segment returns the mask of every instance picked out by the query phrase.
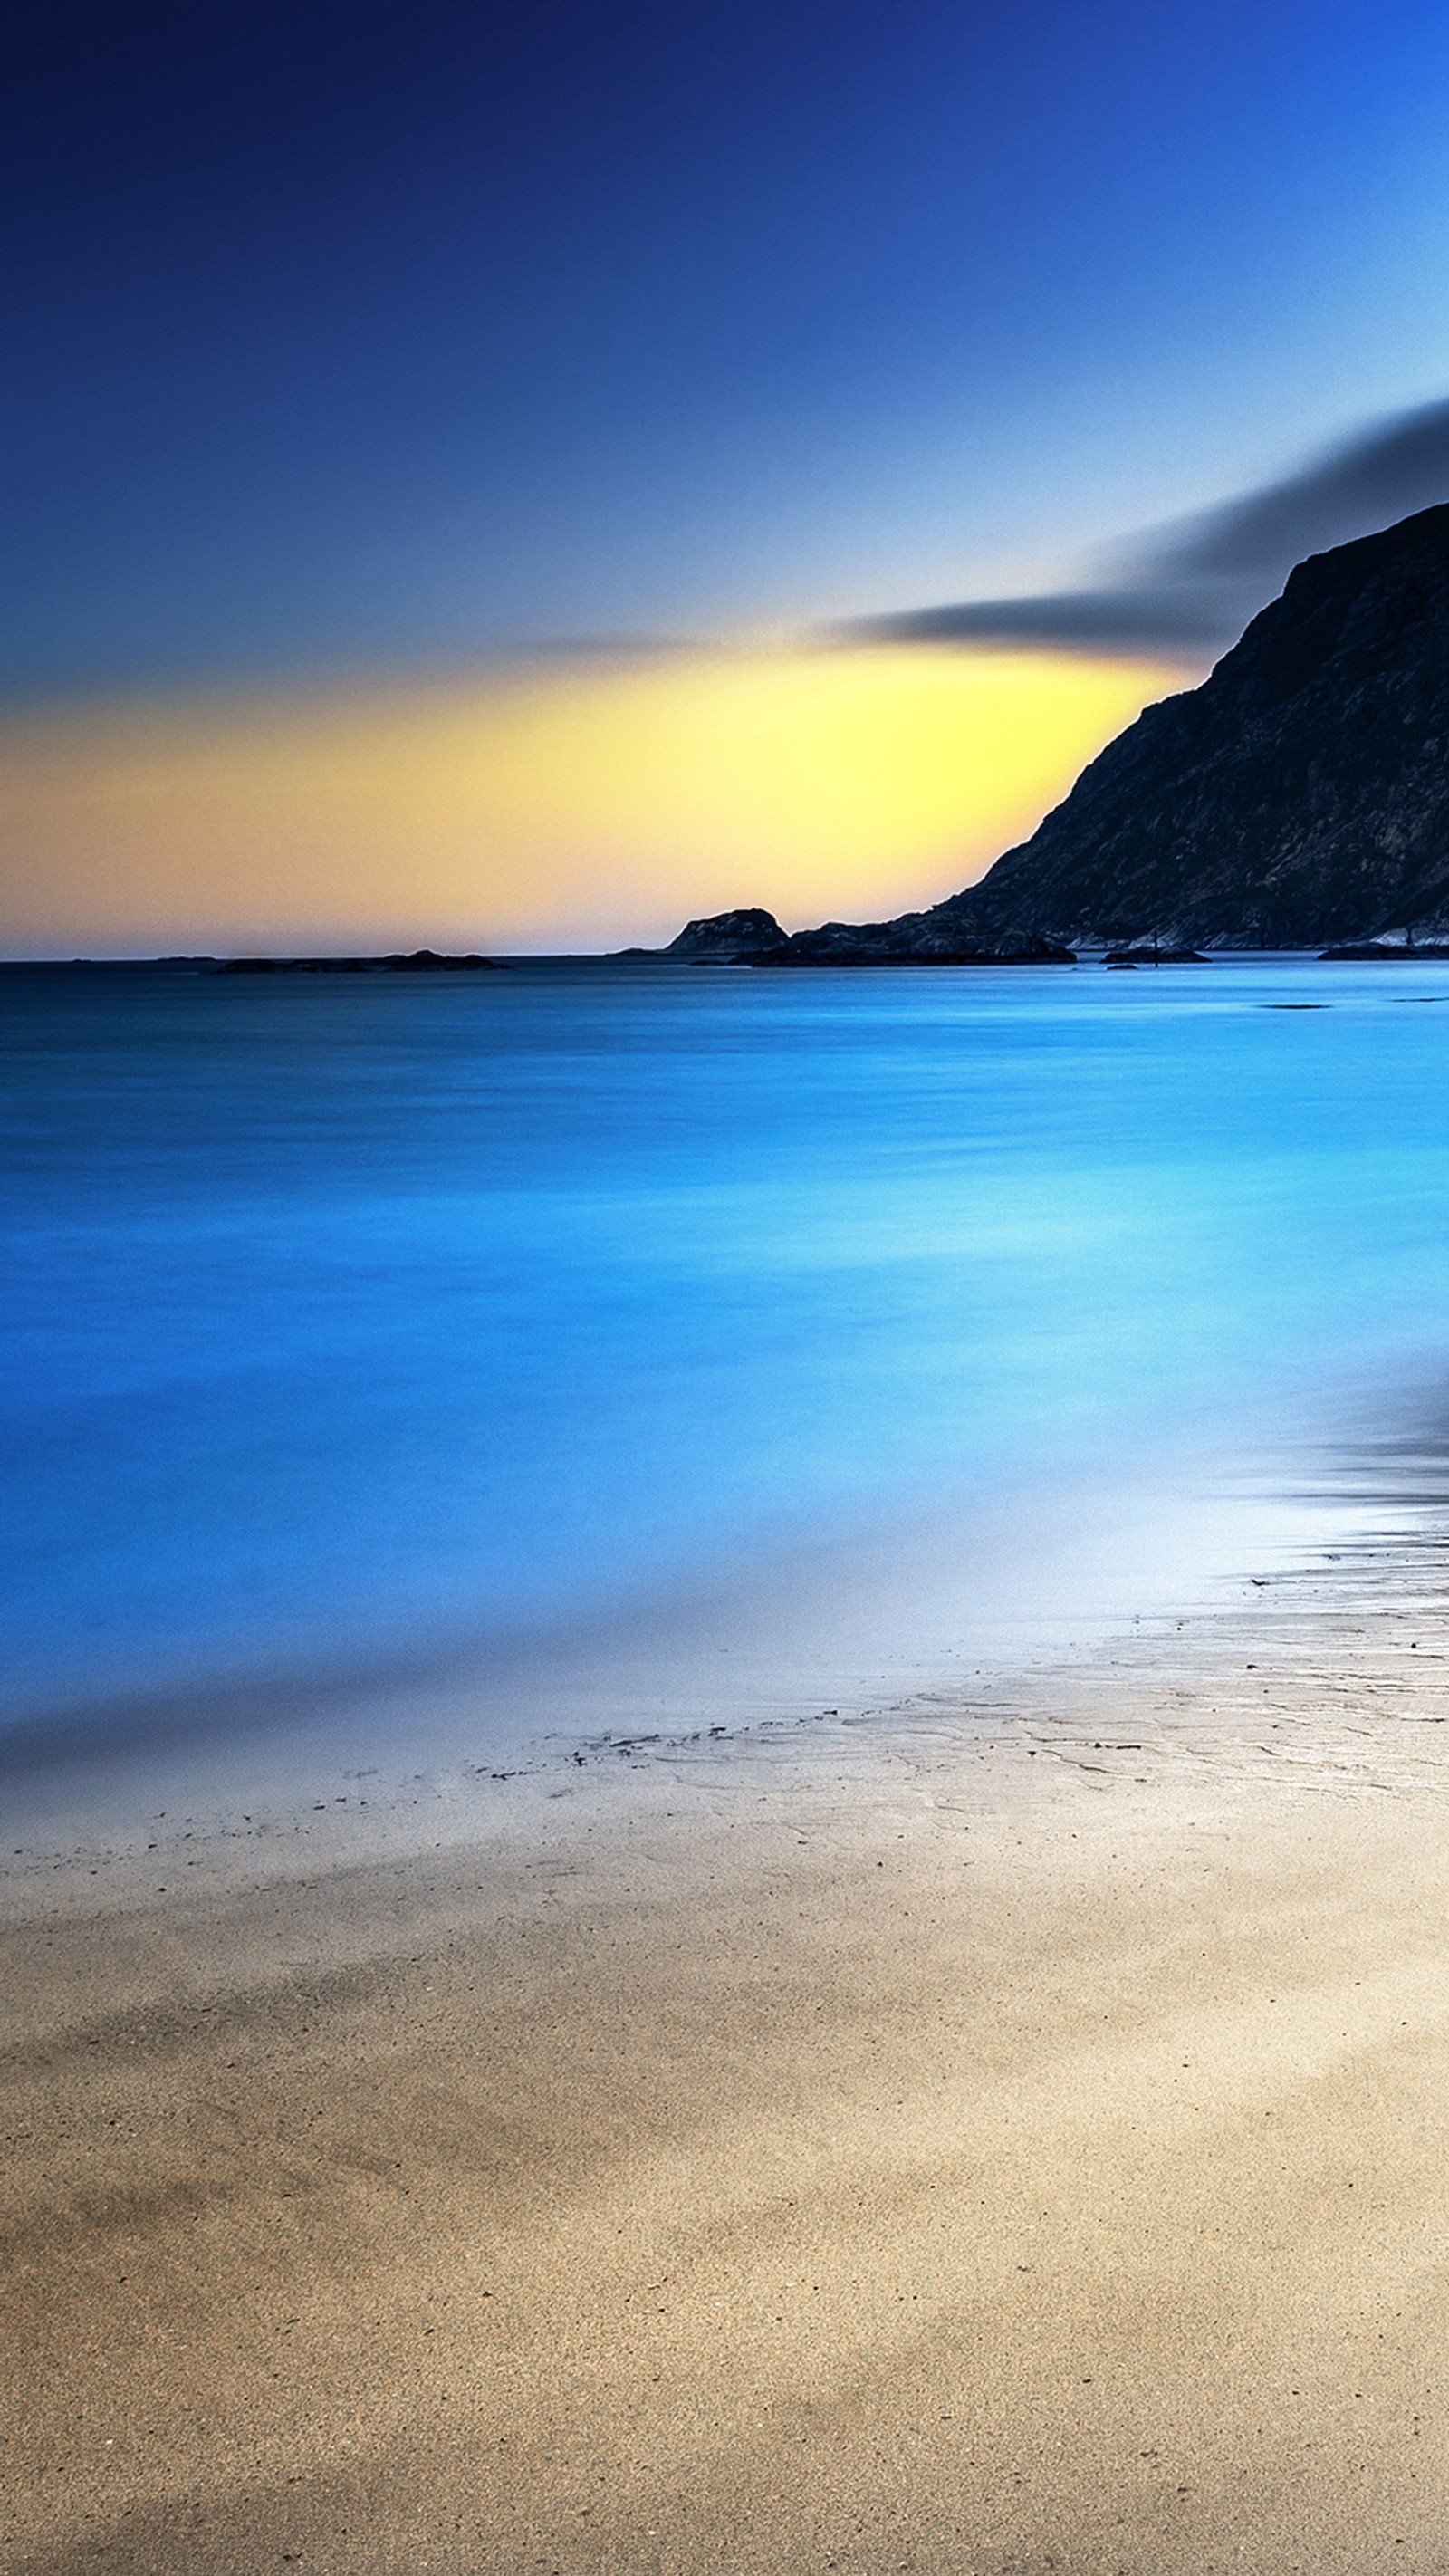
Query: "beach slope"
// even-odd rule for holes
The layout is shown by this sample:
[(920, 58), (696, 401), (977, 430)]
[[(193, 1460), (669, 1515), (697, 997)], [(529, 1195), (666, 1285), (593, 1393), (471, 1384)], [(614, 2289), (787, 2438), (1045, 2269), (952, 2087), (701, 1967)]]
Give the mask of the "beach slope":
[(538, 2568), (567, 2576), (776, 2576), (782, 2568), (1142, 2576), (1442, 2569), (1449, 2260), (1449, 1808), (1439, 1756), (1444, 1701), (1417, 1604), (1346, 1598), (1332, 1616), (1289, 1605), (1034, 1679), (983, 1712), (906, 1711), (897, 1723), (543, 1770), (499, 1788), (489, 1828), (429, 1850), (258, 1879), (169, 1873), (165, 1896), (131, 1878), (17, 1897), (6, 1957), (7, 2458), (3, 2563), (18, 2576), (244, 2576), (290, 2564), (334, 2576)]

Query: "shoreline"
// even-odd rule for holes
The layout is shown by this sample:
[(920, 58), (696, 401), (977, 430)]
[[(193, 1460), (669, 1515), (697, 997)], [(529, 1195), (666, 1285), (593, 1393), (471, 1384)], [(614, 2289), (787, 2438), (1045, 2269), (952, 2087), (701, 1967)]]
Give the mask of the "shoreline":
[(1240, 1606), (1144, 1624), (1090, 1654), (863, 1719), (819, 1719), (557, 1763), (489, 1785), (487, 1820), (434, 1794), (435, 1848), (361, 1849), (327, 1832), (313, 1865), (270, 1868), (265, 1847), (167, 1854), (166, 1897), (36, 1872), (6, 1943), (10, 2452), (5, 2549), (17, 2576), (244, 2576), (287, 2560), (335, 2576), (546, 2567), (567, 2576), (753, 2576), (782, 2568), (1141, 2576), (1441, 2569), (1446, 2480), (1442, 2375), (1449, 2227), (1439, 2131), (1449, 2055), (1449, 1762), (1437, 1505), (1409, 1503), (1355, 1548), (1245, 1586)]
[(972, 1757), (1019, 1690), (1100, 1666), (1120, 1636), (1177, 1633), (1258, 1602), (1258, 1583), (1357, 1539), (1362, 1498), (1316, 1487), (1314, 1467), (1344, 1450), (1342, 1423), (1294, 1451), (1282, 1425), (1250, 1467), (1238, 1448), (1191, 1443), (1108, 1487), (1069, 1482), (1050, 1497), (1029, 1481), (996, 1497), (939, 1497), (931, 1509), (723, 1565), (713, 1580), (597, 1610), (540, 1635), (348, 1661), (335, 1669), (161, 1686), (154, 1693), (0, 1725), (0, 1932), (39, 1907), (70, 1914), (177, 1893), (187, 1870), (228, 1894), (276, 1873), (309, 1875), (527, 1831), (512, 1783), (557, 1773), (575, 1789), (607, 1770), (677, 1760), (690, 1772), (777, 1759), (801, 1739), (843, 1740), (855, 1768), (923, 1724)]

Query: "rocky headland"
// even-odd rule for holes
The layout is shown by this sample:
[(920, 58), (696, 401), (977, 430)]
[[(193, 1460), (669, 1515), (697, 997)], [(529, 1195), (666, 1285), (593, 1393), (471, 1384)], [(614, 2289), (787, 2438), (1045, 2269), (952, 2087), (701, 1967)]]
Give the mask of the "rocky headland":
[(856, 925), (832, 921), (815, 930), (788, 934), (770, 912), (753, 906), (693, 920), (664, 949), (626, 949), (623, 956), (689, 965), (713, 964), (791, 968), (821, 966), (865, 967), (928, 962), (954, 965), (1074, 962), (1074, 951), (1058, 942), (1013, 934), (994, 939), (976, 937), (947, 919), (936, 924), (931, 914), (911, 914), (895, 922)]
[(979, 883), (923, 911), (872, 924), (835, 923), (788, 937), (769, 913), (746, 910), (691, 924), (661, 956), (762, 966), (1046, 962), (1083, 946), (1163, 956), (1173, 950), (1356, 947), (1391, 955), (1449, 938), (1449, 505), (1438, 505), (1379, 532), (1307, 559), (1200, 686), (1151, 706), (1095, 760), (1028, 841), (1004, 854)]

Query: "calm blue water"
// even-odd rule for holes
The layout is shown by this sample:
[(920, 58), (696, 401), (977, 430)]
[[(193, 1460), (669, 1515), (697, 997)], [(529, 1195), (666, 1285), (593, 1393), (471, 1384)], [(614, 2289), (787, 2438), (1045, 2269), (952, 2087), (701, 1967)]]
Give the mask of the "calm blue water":
[(1119, 1463), (1197, 1423), (1249, 1439), (1255, 1411), (1363, 1373), (1431, 1370), (1449, 1350), (1449, 971), (1250, 962), (1128, 976), (1096, 969), (785, 976), (529, 965), (477, 981), (245, 981), (151, 969), (3, 973), (3, 1582), (8, 1720), (528, 1632), (816, 1539), (966, 1494), (982, 1504), (1074, 1478), (1109, 1491)]

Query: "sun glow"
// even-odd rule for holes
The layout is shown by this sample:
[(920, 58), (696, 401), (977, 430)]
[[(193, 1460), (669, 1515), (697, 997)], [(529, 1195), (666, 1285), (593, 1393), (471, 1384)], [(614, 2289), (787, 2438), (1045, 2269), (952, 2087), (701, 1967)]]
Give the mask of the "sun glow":
[(12, 719), (5, 730), (0, 802), (8, 859), (0, 889), (0, 938), (10, 953), (191, 947), (364, 947), (423, 941), (512, 949), (585, 948), (667, 938), (688, 914), (763, 902), (791, 926), (830, 916), (877, 917), (955, 890), (1030, 829), (1102, 743), (1184, 676), (1170, 666), (1040, 654), (880, 648), (696, 655), (275, 699), (147, 703)]

